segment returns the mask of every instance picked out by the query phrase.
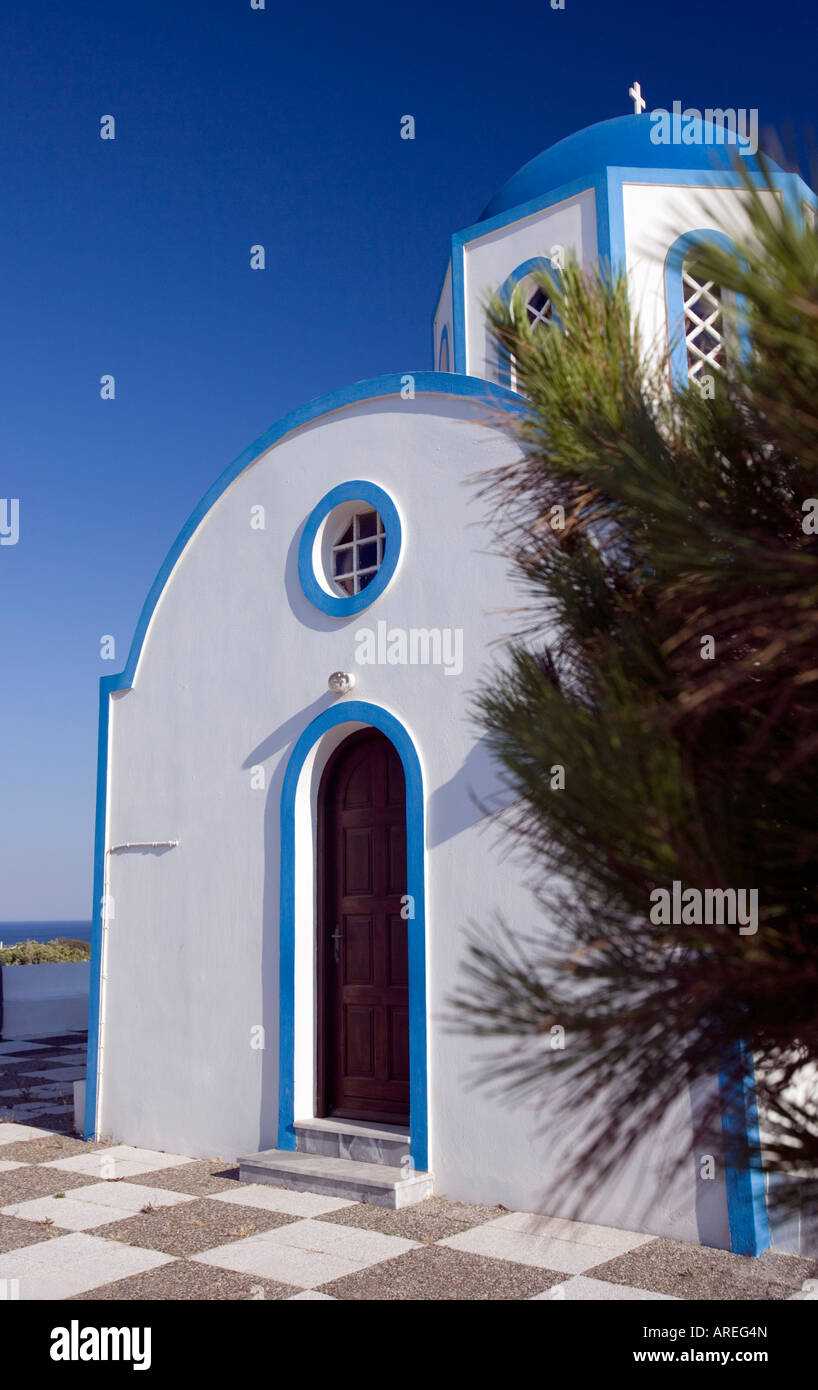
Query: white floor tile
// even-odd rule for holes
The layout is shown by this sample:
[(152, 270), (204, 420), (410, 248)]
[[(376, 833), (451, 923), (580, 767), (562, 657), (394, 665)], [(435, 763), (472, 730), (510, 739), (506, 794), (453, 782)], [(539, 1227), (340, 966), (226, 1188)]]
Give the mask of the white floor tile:
[(253, 1183), (233, 1192), (225, 1192), (211, 1195), (211, 1200), (275, 1211), (279, 1213), (307, 1218), (321, 1215), (355, 1205), (353, 1201)]
[(418, 1246), (417, 1242), (357, 1227), (345, 1226), (341, 1224), (302, 1220), (274, 1229), (270, 1234), (284, 1246), (301, 1249), (341, 1255), (365, 1266), (398, 1256)]
[(87, 1230), (138, 1214), (146, 1206), (158, 1207), (175, 1205), (195, 1200), (192, 1196), (126, 1182), (104, 1182), (86, 1188), (72, 1189), (64, 1197), (48, 1196), (15, 1203), (2, 1208), (1, 1214), (35, 1222), (49, 1220), (56, 1226), (73, 1231)]
[(814, 1301), (818, 1300), (818, 1280), (812, 1279), (808, 1279), (803, 1282), (800, 1290), (790, 1295), (786, 1301)]
[(532, 1297), (531, 1301), (543, 1300), (556, 1301), (680, 1301), (673, 1296), (629, 1286), (615, 1284), (579, 1274), (563, 1283)]
[(72, 1197), (102, 1207), (110, 1212), (109, 1220), (118, 1219), (116, 1213), (120, 1211), (135, 1214), (141, 1211), (146, 1204), (155, 1207), (172, 1206), (196, 1200), (194, 1195), (127, 1181), (113, 1182), (103, 1182), (86, 1187), (71, 1189)]
[(492, 1222), (439, 1242), (442, 1245), (480, 1255), (508, 1260), (570, 1274), (579, 1274), (612, 1258), (610, 1249), (505, 1229), (497, 1229), (497, 1222)]
[(580, 1244), (584, 1244), (608, 1250), (611, 1258), (654, 1240), (654, 1236), (560, 1218), (546, 1217), (534, 1214), (512, 1212), (490, 1223), (494, 1229), (508, 1230), (524, 1234), (548, 1237)]
[(20, 1097), (21, 1090), (28, 1090), (29, 1098), (33, 1097), (38, 1101), (63, 1097), (67, 1095), (73, 1095), (73, 1081), (49, 1083), (42, 1085), (34, 1083), (28, 1083), (24, 1079), (21, 1085), (12, 1090), (4, 1090), (0, 1095), (6, 1101), (13, 1101), (15, 1097)]
[(18, 1279), (20, 1300), (44, 1300), (61, 1299), (171, 1262), (173, 1257), (78, 1232), (69, 1235), (53, 1238), (0, 1255), (0, 1279)]
[(295, 1295), (290, 1296), (286, 1301), (338, 1301), (334, 1297), (318, 1291), (310, 1289), (307, 1289)]
[(7, 1121), (0, 1123), (0, 1145), (9, 1143), (26, 1142), (30, 1140), (45, 1137), (53, 1137), (54, 1131), (38, 1128), (23, 1124)]
[(192, 1261), (268, 1278), (304, 1289), (309, 1289), (326, 1282), (358, 1272), (367, 1266), (360, 1263), (318, 1251), (304, 1251), (271, 1242), (268, 1238), (271, 1233), (263, 1233), (191, 1257)]
[(122, 1178), (135, 1178), (149, 1172), (190, 1163), (194, 1160), (186, 1156), (146, 1150), (125, 1145), (119, 1145), (54, 1161), (44, 1166), (82, 1174), (104, 1181)]
[(10, 1171), (24, 1166), (26, 1165), (13, 1161), (0, 1159), (0, 1173)]
[(364, 1230), (305, 1220), (206, 1251), (192, 1258), (196, 1261), (276, 1280), (306, 1289), (355, 1273), (415, 1247), (417, 1243)]
[(10, 1117), (17, 1122), (23, 1122), (50, 1114), (55, 1114), (68, 1108), (65, 1102), (57, 1099), (47, 1099), (42, 1101), (29, 1101), (18, 1103), (12, 1103), (9, 1109)]

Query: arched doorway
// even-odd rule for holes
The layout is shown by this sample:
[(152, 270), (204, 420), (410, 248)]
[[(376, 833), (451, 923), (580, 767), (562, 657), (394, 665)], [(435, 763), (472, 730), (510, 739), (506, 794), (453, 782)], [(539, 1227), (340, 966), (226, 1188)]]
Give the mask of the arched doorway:
[(402, 761), (390, 740), (376, 728), (366, 728), (343, 741), (326, 765), (318, 793), (317, 880), (317, 1114), (408, 1125), (410, 1108), (410, 1034), (407, 900), (406, 789)]

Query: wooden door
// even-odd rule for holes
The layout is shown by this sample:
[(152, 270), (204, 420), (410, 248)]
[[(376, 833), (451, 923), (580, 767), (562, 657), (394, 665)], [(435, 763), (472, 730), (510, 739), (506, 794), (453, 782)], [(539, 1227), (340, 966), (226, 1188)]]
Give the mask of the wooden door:
[(319, 798), (319, 950), (319, 1063), (318, 1114), (403, 1124), (409, 1121), (409, 1037), (407, 921), (400, 915), (406, 888), (406, 816), (404, 775), (399, 756), (386, 736), (369, 729), (346, 740), (334, 754), (323, 776)]

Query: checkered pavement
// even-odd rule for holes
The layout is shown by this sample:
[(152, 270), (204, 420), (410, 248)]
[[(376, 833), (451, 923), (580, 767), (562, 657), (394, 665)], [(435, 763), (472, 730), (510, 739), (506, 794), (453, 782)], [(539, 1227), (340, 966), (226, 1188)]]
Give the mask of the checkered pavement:
[(72, 1136), (72, 1082), (84, 1066), (84, 1034), (0, 1043), (0, 1240), (0, 1298), (43, 1299), (243, 1300), (250, 1299), (343, 1300), (567, 1300), (802, 1299), (805, 1280), (818, 1276), (818, 1263), (774, 1252), (756, 1259), (626, 1231), (434, 1198), (396, 1213), (376, 1206), (238, 1181), (237, 1170), (215, 1161), (103, 1143), (85, 1143)]

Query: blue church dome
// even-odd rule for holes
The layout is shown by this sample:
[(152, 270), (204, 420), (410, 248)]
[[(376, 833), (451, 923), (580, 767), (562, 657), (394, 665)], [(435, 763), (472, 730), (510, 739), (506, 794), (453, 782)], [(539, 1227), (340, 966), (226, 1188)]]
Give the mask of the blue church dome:
[[(485, 220), (547, 194), (563, 185), (594, 175), (607, 166), (654, 169), (705, 170), (732, 169), (737, 144), (728, 144), (725, 131), (699, 119), (694, 123), (698, 127), (696, 143), (657, 143), (658, 123), (651, 120), (648, 112), (617, 117), (592, 125), (570, 135), (535, 157), (516, 172), (499, 190), (485, 208), (479, 220)], [(752, 171), (759, 171), (758, 160), (748, 154), (745, 165)], [(768, 160), (775, 171), (779, 167)], [(725, 142), (716, 144), (717, 136)]]

